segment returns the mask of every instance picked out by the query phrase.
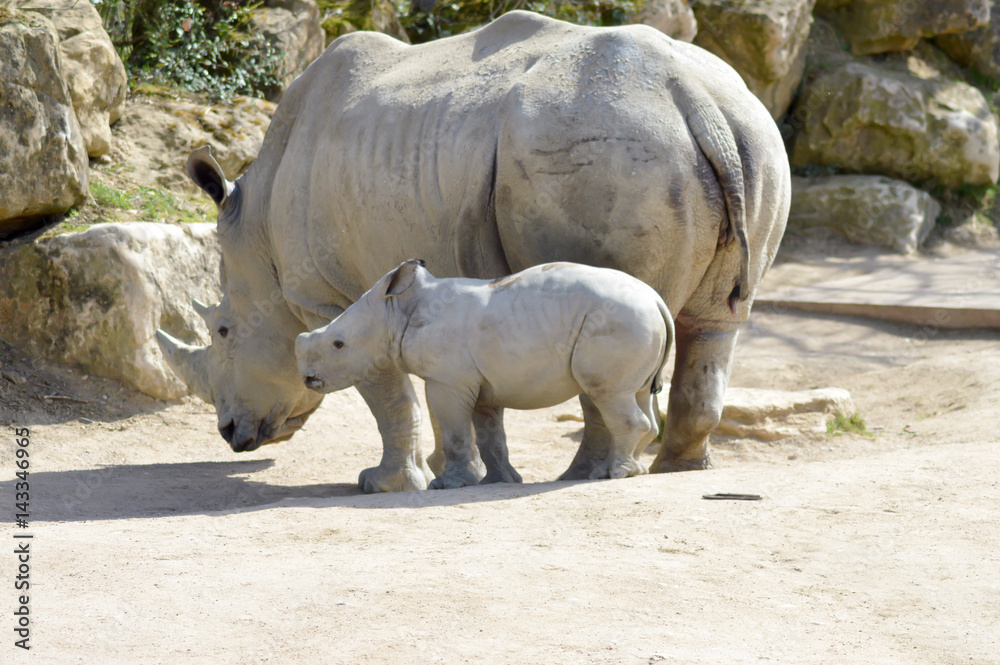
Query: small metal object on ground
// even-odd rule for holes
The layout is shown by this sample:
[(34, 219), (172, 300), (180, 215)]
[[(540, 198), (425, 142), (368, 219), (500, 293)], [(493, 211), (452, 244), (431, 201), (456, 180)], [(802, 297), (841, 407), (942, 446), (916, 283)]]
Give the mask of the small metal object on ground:
[(753, 501), (761, 500), (762, 498), (760, 495), (752, 494), (717, 493), (715, 494), (703, 495), (702, 499), (713, 500), (730, 500)]

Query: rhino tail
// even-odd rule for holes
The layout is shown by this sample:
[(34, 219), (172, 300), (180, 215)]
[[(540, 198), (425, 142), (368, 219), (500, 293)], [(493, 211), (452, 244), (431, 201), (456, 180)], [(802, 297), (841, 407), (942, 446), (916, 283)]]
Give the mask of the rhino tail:
[(711, 164), (722, 189), (727, 212), (728, 226), (720, 231), (718, 244), (721, 248), (737, 240), (740, 260), (739, 274), (727, 301), (728, 306), (735, 316), (738, 302), (746, 300), (749, 294), (749, 248), (746, 230), (744, 172), (735, 137), (727, 120), (713, 100), (702, 89), (695, 87), (683, 90), (687, 98), (684, 108), (687, 124), (699, 148)]
[(662, 358), (658, 367), (652, 378), (651, 385), (651, 393), (656, 394), (660, 393), (663, 387), (662, 374), (663, 370), (667, 363), (675, 334), (673, 319), (667, 307), (661, 298), (657, 298), (657, 305), (664, 322), (666, 330), (666, 337), (662, 354)]

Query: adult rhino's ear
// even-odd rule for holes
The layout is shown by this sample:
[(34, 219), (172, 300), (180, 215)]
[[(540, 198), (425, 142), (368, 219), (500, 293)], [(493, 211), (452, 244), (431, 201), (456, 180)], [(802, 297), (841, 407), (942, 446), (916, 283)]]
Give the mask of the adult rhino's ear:
[(192, 180), (211, 197), (218, 207), (222, 208), (234, 189), (234, 184), (227, 180), (221, 168), (212, 155), (210, 145), (205, 145), (194, 150), (189, 157), (186, 164), (187, 171)]
[(396, 296), (406, 291), (413, 283), (417, 269), (425, 267), (426, 263), (421, 259), (411, 259), (399, 265), (390, 278), (385, 294), (387, 296)]

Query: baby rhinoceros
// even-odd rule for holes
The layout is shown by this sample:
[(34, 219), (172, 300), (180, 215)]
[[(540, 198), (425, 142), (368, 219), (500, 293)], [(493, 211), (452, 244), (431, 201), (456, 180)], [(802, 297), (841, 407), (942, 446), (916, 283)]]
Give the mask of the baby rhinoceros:
[(590, 476), (618, 478), (645, 473), (645, 466), (635, 457), (658, 433), (658, 419), (652, 403), (674, 334), (673, 322), (665, 303), (651, 287), (622, 272), (570, 263), (548, 263), (497, 280), (437, 279), (424, 268), (424, 261), (410, 260), (397, 267), (327, 326), (298, 336), (295, 347), (299, 370), (307, 387), (327, 394), (377, 377), (392, 366), (423, 378), (429, 407), (445, 452), (445, 469), (431, 484), (432, 488), (453, 488), (478, 483), (471, 470), (473, 424), (487, 473), (482, 482), (520, 482), (520, 477), (510, 464), (502, 428), (502, 408), (529, 409), (550, 407), (584, 392), (595, 404), (612, 438), (607, 456)]

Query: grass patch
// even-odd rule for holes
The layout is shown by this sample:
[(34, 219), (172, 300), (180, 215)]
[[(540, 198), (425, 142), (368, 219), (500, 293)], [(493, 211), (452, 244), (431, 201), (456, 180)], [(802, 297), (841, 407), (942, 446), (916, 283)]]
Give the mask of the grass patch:
[(853, 434), (863, 436), (874, 439), (874, 435), (868, 431), (866, 424), (862, 416), (858, 413), (848, 416), (843, 413), (838, 413), (827, 421), (826, 430), (827, 435), (831, 436), (843, 434)]
[(166, 223), (193, 223), (214, 221), (214, 215), (210, 216), (203, 203), (194, 197), (141, 185), (118, 172), (114, 166), (108, 167), (92, 168), (88, 197), (84, 204), (67, 212), (63, 217), (61, 223), (46, 232), (45, 236), (84, 230), (97, 223), (119, 223), (140, 221)]

